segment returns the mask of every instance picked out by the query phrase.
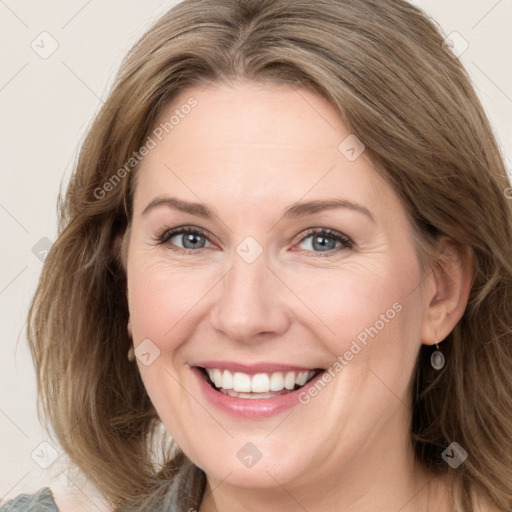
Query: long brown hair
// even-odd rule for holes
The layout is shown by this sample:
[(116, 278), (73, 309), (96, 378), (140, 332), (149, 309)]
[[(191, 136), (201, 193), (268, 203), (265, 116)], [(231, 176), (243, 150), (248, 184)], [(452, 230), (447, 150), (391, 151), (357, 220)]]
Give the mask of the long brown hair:
[[(401, 0), (185, 0), (159, 19), (126, 56), (108, 98), (87, 132), (71, 182), (60, 204), (59, 235), (46, 260), (29, 314), (28, 337), (37, 372), (40, 405), (58, 440), (73, 462), (94, 482), (113, 506), (147, 510), (173, 503), (184, 510), (198, 506), (205, 488), (205, 475), (166, 437), (158, 444), (160, 422), (135, 366), (126, 359), (130, 343), (127, 331), (128, 310), (125, 295), (125, 271), (117, 239), (130, 226), (137, 162), (126, 164), (145, 143), (164, 107), (178, 94), (195, 84), (239, 79), (285, 83), (306, 88), (328, 99), (349, 127), (363, 141), (371, 158), (402, 200), (417, 234), (418, 247), (424, 250), (441, 233), (474, 252), (474, 280), (465, 314), (442, 345), (448, 365), (435, 376), (429, 362), (431, 347), (421, 346), (413, 376), (411, 438), (418, 460), (434, 474), (452, 472), (454, 500), (458, 511), (474, 511), (470, 494), (476, 489), (501, 509), (512, 505), (512, 202), (505, 197), (510, 184), (491, 126), (459, 60), (451, 53), (434, 23), (423, 12)], [(455, 440), (470, 454), (467, 460), (455, 471), (444, 462), (440, 453)]]

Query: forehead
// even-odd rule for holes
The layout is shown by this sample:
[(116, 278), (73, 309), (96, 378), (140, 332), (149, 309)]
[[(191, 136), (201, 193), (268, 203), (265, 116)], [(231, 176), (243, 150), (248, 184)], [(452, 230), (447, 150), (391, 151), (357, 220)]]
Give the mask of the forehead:
[(165, 108), (151, 135), (156, 145), (143, 160), (139, 172), (134, 208), (140, 211), (153, 196), (168, 193), (195, 202), (213, 200), (226, 205), (238, 202), (238, 207), (254, 213), (260, 208), (292, 203), (307, 195), (307, 199), (333, 197), (348, 197), (355, 201), (374, 203), (390, 192), (364, 152), (357, 159), (347, 158), (346, 147), (357, 142), (334, 108), (323, 98), (307, 90), (281, 84), (260, 84), (245, 82), (232, 85), (213, 84), (194, 87), (184, 91)]

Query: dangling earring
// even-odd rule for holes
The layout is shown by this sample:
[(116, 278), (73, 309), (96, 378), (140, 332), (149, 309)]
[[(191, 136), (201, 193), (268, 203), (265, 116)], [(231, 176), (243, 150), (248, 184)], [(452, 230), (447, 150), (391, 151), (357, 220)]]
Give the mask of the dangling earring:
[(436, 349), (431, 355), (431, 363), (432, 367), (436, 370), (440, 370), (444, 367), (445, 363), (445, 358), (443, 354), (439, 349), (438, 343), (436, 343)]

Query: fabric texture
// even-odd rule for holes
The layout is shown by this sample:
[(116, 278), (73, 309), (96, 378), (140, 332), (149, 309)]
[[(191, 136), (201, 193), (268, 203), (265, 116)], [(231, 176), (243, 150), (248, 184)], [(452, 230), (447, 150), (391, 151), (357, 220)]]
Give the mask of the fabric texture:
[(45, 487), (32, 494), (21, 494), (8, 502), (0, 504), (0, 512), (59, 512), (55, 502), (50, 487)]

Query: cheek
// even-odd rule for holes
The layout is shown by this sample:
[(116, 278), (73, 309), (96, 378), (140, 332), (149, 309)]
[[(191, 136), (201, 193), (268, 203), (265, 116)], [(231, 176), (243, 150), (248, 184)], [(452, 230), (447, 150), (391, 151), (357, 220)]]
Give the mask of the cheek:
[(321, 324), (317, 331), (323, 340), (328, 343), (331, 351), (338, 354), (349, 348), (351, 340), (357, 339), (363, 342), (385, 332), (396, 333), (409, 323), (403, 319), (409, 314), (417, 314), (410, 309), (417, 297), (414, 291), (419, 281), (418, 268), (412, 262), (398, 262), (383, 258), (378, 262), (367, 263), (363, 261), (346, 262), (337, 269), (331, 269), (295, 275), (293, 281), (294, 291), (310, 309), (311, 323)]
[[(394, 396), (407, 397), (410, 376), (414, 366), (420, 345), (421, 317), (421, 274), (415, 259), (411, 257), (409, 260), (395, 260), (373, 272), (354, 271), (341, 280), (337, 286), (331, 285), (330, 292), (340, 306), (336, 308), (325, 300), (318, 308), (331, 308), (331, 313), (334, 317), (332, 324), (336, 335), (329, 344), (329, 349), (340, 357), (344, 372), (343, 386), (351, 382), (360, 390), (361, 395), (366, 393), (369, 401), (375, 399), (375, 408), (379, 407), (379, 400), (390, 398), (394, 403)], [(377, 390), (383, 391), (381, 396)]]
[(209, 281), (204, 272), (170, 265), (164, 261), (143, 256), (135, 256), (128, 268), (128, 300), (131, 319), (135, 339), (146, 338), (157, 340), (166, 340), (171, 344), (173, 339), (180, 339), (174, 335), (170, 335), (173, 330), (181, 331), (187, 322), (187, 314), (193, 314), (194, 307), (208, 291)]
[[(191, 269), (172, 267), (162, 259), (148, 257), (143, 250), (129, 259), (128, 274), (128, 300), (133, 333), (134, 346), (146, 343), (151, 354), (150, 364), (145, 365), (142, 358), (137, 360), (138, 368), (148, 394), (167, 430), (175, 435), (181, 447), (189, 453), (193, 452), (193, 446), (189, 446), (189, 439), (186, 432), (194, 427), (193, 414), (187, 414), (190, 403), (190, 397), (182, 384), (185, 380), (184, 372), (187, 370), (179, 356), (182, 345), (189, 338), (195, 323), (190, 321), (199, 309), (193, 307), (208, 290), (208, 282), (204, 275)], [(174, 411), (183, 411), (183, 414), (175, 414)], [(159, 354), (153, 359), (153, 353)]]
[[(421, 313), (420, 270), (414, 257), (406, 258), (382, 258), (377, 264), (375, 259), (371, 265), (361, 263), (347, 264), (342, 270), (322, 276), (310, 274), (307, 283), (303, 281), (302, 292), (308, 303), (314, 305), (314, 311), (323, 322), (316, 330), (319, 338), (332, 355), (332, 369), (334, 374), (343, 376), (335, 381), (341, 403), (350, 403), (354, 399), (349, 395), (357, 389), (359, 398), (364, 395), (369, 402), (374, 401), (375, 411), (389, 398), (394, 403), (396, 396), (407, 398), (409, 378), (414, 366), (420, 344)], [(371, 411), (360, 411), (371, 416)], [(352, 403), (353, 408), (357, 409), (357, 403)]]

